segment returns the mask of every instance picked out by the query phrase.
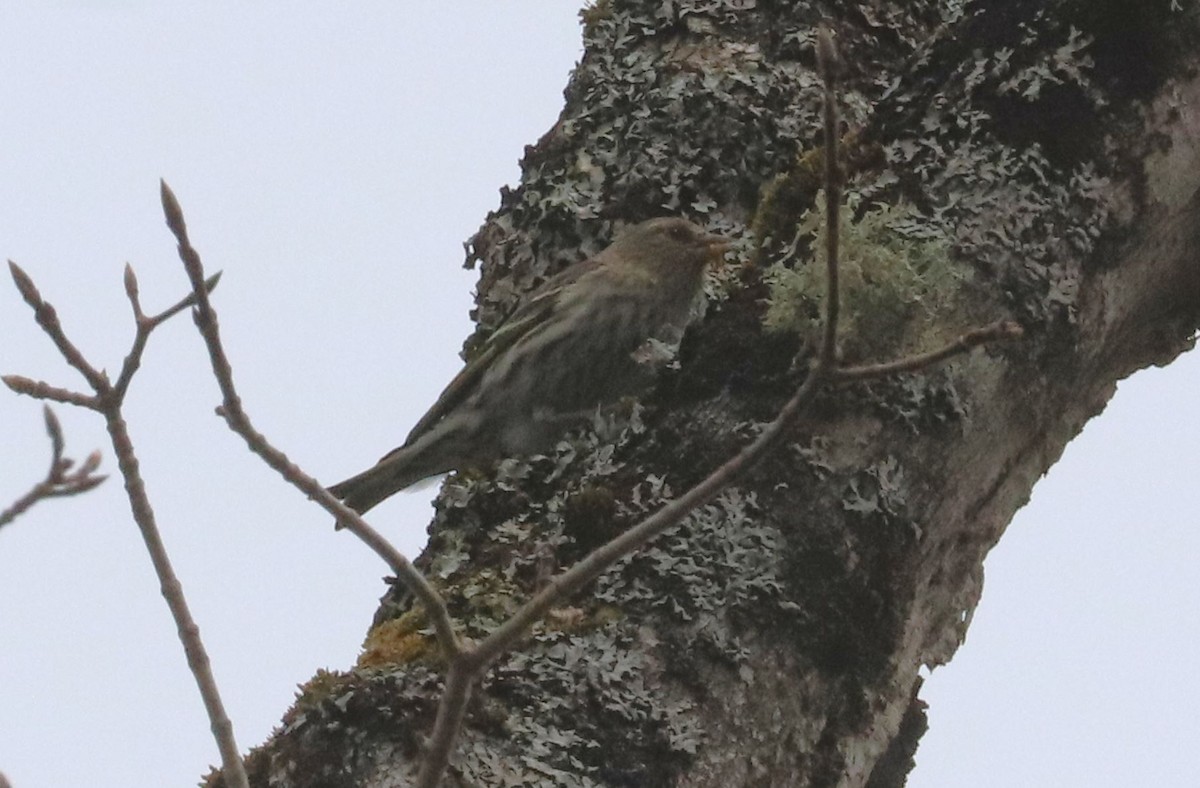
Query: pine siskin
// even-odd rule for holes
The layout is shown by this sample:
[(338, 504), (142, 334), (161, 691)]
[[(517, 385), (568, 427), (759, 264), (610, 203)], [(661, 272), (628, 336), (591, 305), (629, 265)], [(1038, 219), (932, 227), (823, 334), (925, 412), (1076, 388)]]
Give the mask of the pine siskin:
[(645, 221), (625, 231), (604, 251), (567, 269), (545, 282), (494, 332), (411, 431), (404, 445), (387, 454), (373, 467), (328, 489), (360, 514), (420, 480), (455, 469), (545, 450), (570, 426), (634, 390), (645, 380), (649, 349), (658, 343), (677, 341), (688, 322), (693, 303), (698, 296), (706, 263), (729, 246), (726, 241), (681, 218), (662, 218)]

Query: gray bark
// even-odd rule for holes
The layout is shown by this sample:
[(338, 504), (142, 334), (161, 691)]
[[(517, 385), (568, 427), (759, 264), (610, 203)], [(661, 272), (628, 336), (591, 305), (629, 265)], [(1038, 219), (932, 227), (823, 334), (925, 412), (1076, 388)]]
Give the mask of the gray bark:
[[(570, 78), (562, 118), (523, 158), (523, 177), (472, 241), (470, 260), (481, 268), (475, 342), (498, 324), (524, 291), (609, 240), (615, 224), (664, 213), (685, 214), (742, 239), (743, 268), (717, 279), (707, 313), (685, 338), (678, 369), (662, 377), (633, 424), (572, 437), (555, 455), (447, 480), (421, 567), (437, 580), (468, 635), (484, 634), (556, 571), (700, 478), (768, 422), (802, 377), (803, 333), (764, 330), (765, 269), (811, 265), (806, 239), (791, 243), (819, 188), (805, 155), (819, 148), (819, 82), (814, 73), (814, 26), (832, 22), (845, 62), (846, 157), (859, 221), (879, 204), (911, 207), (896, 227), (901, 250), (942, 250), (942, 281), (914, 285), (938, 294), (934, 315), (847, 298), (846, 353), (870, 360), (931, 347), (974, 325), (1009, 316), (1024, 326), (1026, 338), (923, 374), (826, 391), (784, 448), (719, 500), (609, 573), (489, 672), (474, 699), (447, 784), (574, 786), (901, 786), (924, 726), (918, 669), (951, 660), (981, 594), (983, 560), (1038, 479), (1129, 373), (1190, 348), (1200, 319), (1200, 32), (1193, 4), (1022, 0), (794, 3), (741, 0), (602, 0), (586, 13), (584, 59)], [(316, 678), (249, 765), (256, 786), (405, 785), (436, 709), (441, 670), (411, 600), (398, 591), (385, 598), (360, 667)], [(899, 283), (881, 292), (899, 300), (912, 291)]]

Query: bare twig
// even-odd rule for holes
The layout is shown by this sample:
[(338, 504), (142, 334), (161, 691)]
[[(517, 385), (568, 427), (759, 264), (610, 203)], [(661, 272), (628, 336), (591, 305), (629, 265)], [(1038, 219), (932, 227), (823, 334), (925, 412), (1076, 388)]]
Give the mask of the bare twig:
[(44, 300), (30, 277), (15, 262), (8, 260), (10, 273), (18, 290), (26, 302), (34, 311), (35, 319), (38, 324), (54, 343), (68, 364), (81, 373), (90, 385), (97, 393), (108, 388), (108, 381), (106, 375), (89, 364), (78, 349), (66, 336), (53, 306)]
[(1008, 320), (1000, 320), (986, 326), (973, 329), (965, 333), (954, 341), (936, 350), (887, 363), (837, 369), (833, 373), (834, 380), (838, 382), (862, 381), (918, 371), (987, 343), (1020, 338), (1024, 332), (1019, 324)]
[[(140, 303), (138, 282), (133, 267), (127, 264), (124, 271), (124, 285), (134, 315), (136, 331), (132, 348), (124, 360), (121, 371), (113, 388), (115, 397), (123, 399), (133, 376), (139, 368), (147, 341), (154, 329), (173, 316), (196, 303), (196, 294), (192, 292), (172, 306), (154, 316), (145, 316)], [(222, 272), (218, 272), (204, 281), (204, 291), (211, 294), (219, 282)]]
[(93, 489), (105, 480), (106, 476), (94, 474), (100, 463), (101, 456), (98, 451), (91, 452), (73, 472), (74, 461), (64, 457), (64, 443), (60, 424), (49, 406), (44, 406), (44, 418), (47, 432), (51, 440), (52, 456), (46, 477), (6, 509), (0, 512), (0, 527), (6, 525), (38, 502), (53, 497), (73, 496)]
[(222, 393), (223, 402), (218, 411), (233, 431), (245, 440), (249, 448), (294, 486), (321, 506), (379, 555), (389, 566), (401, 582), (417, 596), (432, 621), (439, 642), (447, 658), (453, 660), (463, 649), (443, 600), (430, 584), (395, 547), (353, 511), (336, 499), (315, 479), (298, 468), (285, 454), (274, 447), (254, 427), (242, 405), (233, 380), (232, 369), (221, 342), (217, 315), (208, 298), (201, 258), (188, 239), (185, 221), (177, 199), (166, 183), (161, 182), (161, 196), (166, 221), (178, 244), (178, 253), (192, 284), (195, 301), (195, 321), (207, 347), (213, 371)]
[(474, 683), (485, 668), (484, 664), (478, 661), (476, 653), (463, 652), (450, 662), (445, 684), (436, 719), (416, 782), (417, 788), (436, 788), (448, 764), (456, 738), (464, 719)]
[(818, 29), (816, 49), (818, 68), (824, 84), (823, 105), (824, 135), (824, 186), (826, 205), (826, 269), (827, 277), (823, 337), (818, 363), (823, 370), (831, 369), (836, 362), (836, 345), (840, 306), (839, 283), (839, 256), (842, 173), (839, 158), (837, 126), (839, 121), (836, 95), (838, 58), (831, 31), (825, 25)]
[(99, 403), (96, 397), (54, 386), (42, 381), (37, 381), (18, 375), (5, 375), (0, 378), (7, 387), (16, 393), (26, 395), (38, 399), (49, 400), (66, 404), (70, 404), (93, 410), (99, 409)]
[[(174, 619), (187, 661), (199, 689), (222, 760), (227, 783), (238, 788), (248, 788), (248, 778), (200, 634), (162, 540), (139, 469), (139, 465), (122, 411), (123, 402), (132, 376), (139, 366), (150, 332), (165, 320), (191, 303), (191, 295), (156, 317), (148, 318), (141, 313), (136, 279), (131, 269), (126, 267), (125, 288), (134, 310), (138, 333), (115, 386), (110, 383), (106, 374), (90, 364), (66, 335), (52, 306), (42, 298), (31, 278), (11, 260), (8, 267), (23, 298), (33, 308), (36, 321), (50, 337), (66, 361), (83, 375), (94, 393), (90, 395), (58, 388), (18, 376), (5, 376), (3, 382), (17, 393), (79, 405), (100, 412), (104, 417), (122, 476), (134, 519), (141, 533), (160, 583), (160, 588)], [(80, 466), (90, 474), (99, 462), (99, 455)], [(61, 436), (51, 429), (56, 456), (61, 453)], [(202, 290), (210, 289), (217, 282), (215, 277), (202, 284)]]
[(160, 583), (160, 592), (166, 601), (174, 619), (187, 662), (199, 689), (221, 757), (227, 784), (241, 788), (248, 788), (248, 779), (233, 732), (232, 724), (225, 710), (206, 650), (203, 645), (199, 629), (190, 611), (180, 582), (174, 571), (157, 525), (154, 512), (146, 492), (139, 465), (119, 404), (104, 407), (103, 414), (123, 478), (133, 517), (138, 526)]

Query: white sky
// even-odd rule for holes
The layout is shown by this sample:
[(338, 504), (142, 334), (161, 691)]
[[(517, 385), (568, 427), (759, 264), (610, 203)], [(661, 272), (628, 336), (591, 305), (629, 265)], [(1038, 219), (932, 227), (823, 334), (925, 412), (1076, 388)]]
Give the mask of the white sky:
[[(183, 295), (186, 284), (158, 206), (158, 177), (174, 186), (208, 269), (226, 271), (215, 297), (238, 382), (257, 425), (309, 470), (328, 482), (360, 469), (397, 443), (457, 368), (475, 274), (461, 270), (462, 245), (498, 201), (497, 188), (518, 178), (517, 158), (556, 120), (568, 71), (580, 53), (575, 2), (419, 4), (90, 2), (0, 4), (0, 254), (26, 267), (92, 361), (116, 371), (133, 332), (120, 280), (124, 262), (135, 265), (148, 311)], [(984, 600), (960, 657), (926, 684), (932, 728), (920, 747), (912, 788), (1033, 785), (1082, 786), (1181, 785), (1191, 773), (1200, 694), (1193, 667), (1199, 640), (1195, 464), (1200, 360), (1194, 355), (1126, 383), (1109, 409), (1067, 452), (989, 560)], [(382, 589), (380, 562), (255, 460), (211, 412), (219, 399), (199, 340), (185, 315), (154, 335), (126, 412), (163, 533), (207, 643), (242, 749), (261, 743), (314, 669), (351, 666)], [(0, 533), (0, 767), (17, 788), (192, 785), (217, 757), (198, 698), (117, 479), (82, 498), (44, 503)], [(37, 402), (0, 392), (0, 503), (14, 499), (43, 473), (48, 453)], [(0, 284), (0, 370), (78, 386), (4, 277)], [(393, 498), (374, 518), (412, 556), (420, 549), (432, 490)], [(58, 407), (73, 457), (103, 448), (107, 472), (116, 472), (100, 420), (94, 414)]]

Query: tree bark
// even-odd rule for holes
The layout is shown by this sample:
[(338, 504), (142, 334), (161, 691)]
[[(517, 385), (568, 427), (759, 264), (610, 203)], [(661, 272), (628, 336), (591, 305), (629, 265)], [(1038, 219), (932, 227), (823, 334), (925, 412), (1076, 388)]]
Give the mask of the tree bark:
[[(1127, 374), (1190, 348), (1200, 319), (1200, 27), (1194, 5), (1124, 0), (925, 0), (824, 3), (741, 0), (601, 0), (584, 12), (585, 56), (570, 78), (562, 117), (523, 157), (523, 177), (473, 239), (468, 259), (481, 268), (474, 347), (541, 280), (608, 243), (616, 225), (665, 213), (686, 215), (739, 239), (741, 263), (713, 280), (707, 313), (686, 336), (677, 368), (664, 375), (631, 421), (571, 437), (552, 455), (449, 478), (441, 492), (428, 548), (418, 563), (447, 596), (452, 614), (470, 637), (485, 634), (557, 571), (704, 476), (766, 423), (803, 378), (804, 328), (765, 330), (766, 306), (783, 298), (771, 272), (811, 267), (811, 239), (800, 231), (819, 190), (820, 94), (812, 50), (818, 23), (832, 24), (842, 53), (850, 232), (887, 204), (895, 212), (893, 252), (940, 256), (916, 284), (885, 281), (876, 301), (847, 299), (843, 351), (867, 361), (928, 348), (975, 325), (1007, 316), (1022, 323), (1026, 338), (923, 374), (826, 390), (785, 447), (733, 489), (594, 583), (489, 672), (473, 700), (446, 785), (619, 786), (903, 786), (924, 724), (918, 669), (947, 663), (961, 642), (982, 589), (982, 561), (1041, 476)], [(386, 597), (356, 669), (315, 678), (248, 766), (256, 786), (398, 786), (410, 781), (436, 709), (442, 669), (420, 611), (399, 591)], [(873, 251), (868, 237), (846, 247), (847, 262)], [(926, 314), (912, 300), (936, 293), (937, 310)]]

